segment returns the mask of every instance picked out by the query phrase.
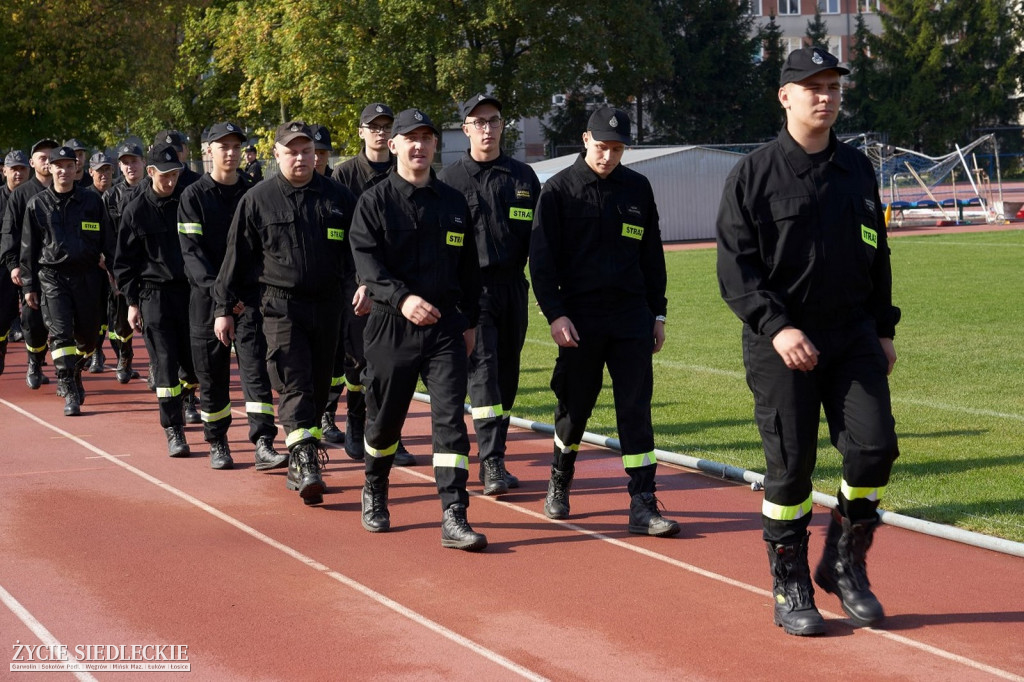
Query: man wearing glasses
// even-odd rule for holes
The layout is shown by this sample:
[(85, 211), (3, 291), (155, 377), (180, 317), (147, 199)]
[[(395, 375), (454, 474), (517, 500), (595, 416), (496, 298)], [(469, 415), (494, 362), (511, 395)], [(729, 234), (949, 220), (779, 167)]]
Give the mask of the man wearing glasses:
[[(366, 106), (361, 113), (357, 134), (365, 144), (358, 155), (339, 165), (334, 172), (334, 178), (350, 189), (357, 197), (386, 178), (396, 163), (388, 145), (394, 119), (393, 111), (387, 104), (376, 102)], [(360, 378), (365, 362), (363, 343), (363, 333), (367, 319), (362, 306), (355, 305), (353, 309), (346, 309), (341, 338), (344, 345), (347, 412), (345, 439), (345, 450), (349, 457), (361, 461), (364, 456), (363, 442), (366, 412), (364, 387)], [(393, 463), (398, 466), (413, 466), (415, 461), (400, 439)], [(359, 299), (369, 305), (368, 299), (361, 295)], [(365, 289), (354, 290), (353, 295), (362, 293)], [(336, 409), (338, 396), (334, 396), (333, 405)]]
[(533, 213), (540, 191), (539, 179), (531, 168), (501, 152), (501, 137), (504, 125), (500, 100), (479, 93), (463, 105), (463, 130), (470, 142), (468, 153), (443, 170), (438, 177), (464, 194), (469, 204), (477, 240), (477, 253), (481, 268), (480, 321), (476, 328), (476, 341), (469, 363), (468, 387), (480, 459), (480, 477), (485, 495), (501, 495), (520, 485), (518, 479), (506, 471), (505, 464), (506, 442), (512, 408), (518, 388), (521, 350), (525, 341), (528, 319), (528, 284), (524, 274), (529, 250)]

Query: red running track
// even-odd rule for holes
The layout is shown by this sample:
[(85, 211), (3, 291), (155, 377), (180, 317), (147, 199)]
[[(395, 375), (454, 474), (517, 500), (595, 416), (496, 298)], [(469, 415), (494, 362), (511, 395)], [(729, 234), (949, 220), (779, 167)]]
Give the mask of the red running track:
[[(122, 387), (109, 371), (84, 378), (88, 395), (81, 417), (65, 418), (53, 384), (32, 392), (24, 385), (24, 349), (12, 348), (0, 390), (0, 642), (12, 659), (17, 645), (59, 641), (71, 650), (88, 645), (186, 645), (190, 673), (95, 672), (77, 679), (122, 680), (362, 680), (541, 679), (566, 680), (750, 680), (755, 679), (1024, 680), (1024, 560), (892, 528), (881, 528), (870, 556), (871, 579), (890, 616), (879, 630), (852, 627), (833, 596), (817, 593), (829, 633), (816, 639), (788, 636), (773, 625), (767, 560), (760, 536), (760, 495), (750, 489), (665, 465), (660, 468), (659, 497), (684, 530), (677, 538), (657, 539), (627, 534), (625, 479), (617, 455), (588, 446), (581, 452), (569, 523), (550, 521), (542, 513), (551, 446), (549, 437), (512, 429), (508, 467), (523, 480), (522, 488), (497, 500), (478, 495), (476, 462), (472, 463), (470, 522), (491, 541), (482, 554), (440, 548), (440, 508), (429, 466), (428, 406), (414, 402), (404, 439), (424, 465), (392, 472), (392, 533), (373, 536), (362, 529), (358, 517), (362, 467), (336, 448), (326, 469), (327, 493), (323, 506), (307, 507), (284, 484), (284, 471), (255, 472), (243, 418), (237, 418), (229, 436), (238, 468), (212, 472), (199, 426), (187, 427), (193, 458), (168, 459), (152, 396), (139, 381)], [(11, 672), (10, 661), (0, 661), (0, 680), (74, 680), (71, 673)], [(819, 508), (810, 545), (814, 560), (820, 555), (825, 517)]]

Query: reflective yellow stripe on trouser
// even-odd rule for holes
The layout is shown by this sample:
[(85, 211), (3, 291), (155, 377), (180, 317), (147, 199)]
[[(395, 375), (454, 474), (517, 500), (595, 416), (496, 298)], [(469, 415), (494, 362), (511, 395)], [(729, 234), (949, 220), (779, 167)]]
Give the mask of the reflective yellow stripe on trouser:
[(477, 420), (492, 418), (502, 417), (504, 413), (501, 405), (492, 405), (488, 406), (474, 407), (471, 409), (472, 419)]
[(274, 405), (268, 403), (250, 402), (246, 402), (245, 407), (246, 414), (264, 414), (274, 416), (275, 412)]
[(156, 394), (158, 398), (169, 398), (179, 396), (182, 392), (182, 386), (180, 383), (172, 387), (156, 387)]
[(291, 432), (286, 436), (285, 443), (286, 447), (290, 448), (297, 443), (304, 441), (311, 440), (320, 441), (320, 436), (319, 429), (313, 428), (315, 429), (297, 429)]
[(636, 468), (654, 464), (657, 462), (656, 456), (654, 451), (650, 451), (650, 452), (632, 455), (623, 455), (622, 458), (624, 468)]
[(199, 383), (190, 383), (183, 379), (180, 379), (181, 386), (185, 389), (194, 389), (199, 387)]
[(364, 390), (364, 386), (362, 384), (358, 384), (352, 383), (345, 379), (345, 383), (346, 389), (350, 392), (361, 392)]
[(133, 337), (133, 333), (129, 333), (128, 335), (124, 336), (119, 335), (112, 329), (108, 331), (108, 338), (113, 341), (123, 342), (130, 341)]
[(578, 452), (580, 447), (578, 443), (567, 446), (560, 439), (556, 433), (554, 436), (554, 446), (559, 450), (564, 453), (573, 452)]
[(200, 413), (203, 422), (209, 423), (222, 420), (230, 416), (231, 412), (231, 405), (229, 401), (226, 407), (219, 411), (211, 413), (201, 411)]
[(44, 345), (39, 347), (34, 347), (30, 345), (26, 341), (25, 345), (28, 352), (33, 353), (41, 353), (46, 351), (47, 347), (44, 342)]
[(76, 346), (70, 346), (68, 347), (64, 347), (53, 349), (51, 352), (51, 358), (55, 361), (60, 358), (68, 356), (76, 356), (79, 354)]
[(392, 445), (382, 449), (373, 448), (364, 439), (364, 449), (367, 456), (378, 458), (394, 456), (397, 450), (400, 441), (397, 441)]
[(765, 500), (762, 502), (762, 515), (768, 518), (780, 521), (791, 521), (799, 519), (807, 515), (811, 512), (813, 503), (811, 495), (803, 502), (796, 505), (778, 505)]
[(433, 453), (433, 467), (445, 467), (469, 470), (469, 459), (468, 455), (463, 455), (452, 453)]
[(857, 499), (866, 499), (872, 501), (880, 501), (884, 493), (887, 486), (871, 487), (855, 487), (851, 486), (844, 480), (842, 480), (840, 490), (842, 495), (849, 501)]
[(340, 376), (336, 377), (332, 377), (331, 382), (331, 388), (343, 385), (345, 382), (344, 376)]

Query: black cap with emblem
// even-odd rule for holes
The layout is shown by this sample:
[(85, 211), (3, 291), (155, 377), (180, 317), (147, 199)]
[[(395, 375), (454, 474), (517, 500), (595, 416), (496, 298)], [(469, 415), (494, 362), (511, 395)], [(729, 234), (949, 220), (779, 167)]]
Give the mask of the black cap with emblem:
[(602, 106), (591, 115), (587, 125), (587, 130), (592, 139), (600, 141), (615, 141), (628, 145), (632, 144), (631, 133), (631, 123), (627, 114), (623, 110), (607, 106)]
[(161, 143), (153, 147), (150, 153), (147, 166), (153, 166), (161, 173), (165, 173), (182, 169), (183, 165), (179, 160), (177, 150), (172, 143)]
[(482, 93), (473, 96), (462, 104), (462, 113), (463, 119), (471, 115), (473, 110), (478, 106), (489, 103), (493, 105), (499, 112), (503, 109), (499, 100), (491, 96)]
[(290, 121), (282, 124), (278, 127), (275, 136), (275, 143), (286, 145), (292, 141), (301, 137), (304, 137), (312, 141), (313, 139), (313, 133), (309, 126), (303, 121)]
[(394, 120), (394, 114), (392, 110), (388, 105), (379, 102), (367, 105), (363, 110), (360, 116), (360, 124), (365, 125), (369, 124), (375, 119), (381, 116), (385, 116)]
[(783, 66), (780, 77), (780, 87), (792, 82), (798, 82), (826, 70), (833, 70), (842, 75), (847, 75), (851, 72), (846, 68), (839, 65), (839, 60), (822, 47), (812, 46), (801, 48), (790, 53)]
[(77, 161), (77, 157), (74, 149), (66, 145), (49, 149), (48, 162), (52, 163), (63, 160), (73, 161)]
[(330, 133), (326, 127), (318, 124), (311, 124), (310, 129), (313, 134), (314, 147), (318, 150), (333, 151)]
[(427, 127), (433, 132), (435, 136), (441, 136), (437, 128), (426, 114), (418, 109), (408, 109), (400, 112), (393, 123), (392, 130), (392, 137), (399, 135), (403, 135), (422, 127)]
[(207, 132), (204, 141), (208, 143), (218, 141), (230, 136), (234, 136), (238, 138), (240, 143), (244, 143), (247, 139), (241, 128), (235, 124), (230, 122), (220, 122), (211, 126)]

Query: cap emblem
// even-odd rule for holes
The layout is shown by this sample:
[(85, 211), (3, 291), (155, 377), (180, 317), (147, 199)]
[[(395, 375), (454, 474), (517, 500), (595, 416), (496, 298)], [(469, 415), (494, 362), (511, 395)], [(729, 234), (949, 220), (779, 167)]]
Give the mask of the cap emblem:
[(171, 144), (172, 142), (173, 144), (173, 140), (172, 136), (168, 135), (165, 138), (165, 143)]
[(322, 136), (320, 132), (318, 132), (314, 135), (314, 139), (318, 141), (321, 140)]
[(170, 152), (169, 151), (165, 151), (164, 156), (165, 161), (170, 161), (174, 160)]
[(384, 110), (383, 110), (382, 106), (378, 105), (375, 107), (375, 111), (378, 113), (383, 113)]
[(811, 57), (813, 64), (820, 65), (824, 63), (824, 60), (820, 53), (816, 49)]
[(613, 115), (609, 120), (609, 126), (613, 128), (617, 128), (619, 124), (617, 117)]
[(229, 124), (226, 125), (226, 129), (229, 131), (233, 132), (236, 130), (234, 125), (229, 123)]
[(290, 131), (293, 132), (297, 132), (300, 130), (300, 126), (297, 124), (292, 124), (291, 128), (290, 126)]

